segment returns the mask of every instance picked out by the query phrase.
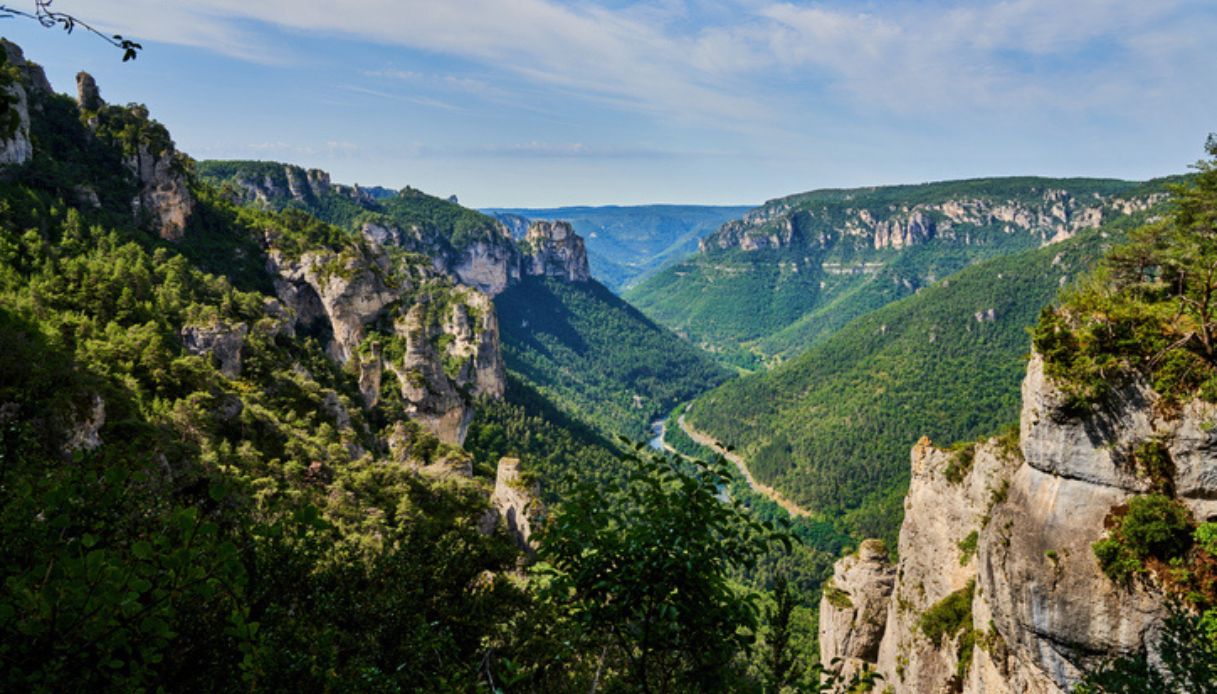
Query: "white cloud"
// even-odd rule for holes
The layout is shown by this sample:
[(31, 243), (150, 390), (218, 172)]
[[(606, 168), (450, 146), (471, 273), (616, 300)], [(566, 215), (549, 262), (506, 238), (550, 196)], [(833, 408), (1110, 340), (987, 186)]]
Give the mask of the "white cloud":
[[(639, 2), (622, 8), (544, 0), (327, 0), (125, 0), (108, 18), (117, 31), (138, 37), (204, 47), (247, 60), (289, 60), (292, 56), (264, 48), (250, 21), (313, 35), (350, 37), (454, 56), (495, 71), (505, 71), (538, 87), (618, 108), (663, 116), (696, 116), (726, 126), (791, 121), (825, 92), (861, 114), (879, 109), (902, 118), (914, 114), (969, 113), (980, 116), (1011, 112), (1050, 115), (1118, 108), (1140, 109), (1135, 96), (1151, 92), (1161, 99), (1186, 101), (1205, 88), (1201, 105), (1215, 102), (1205, 75), (1217, 62), (1217, 50), (1208, 38), (1217, 30), (1217, 13), (1205, 0), (1004, 0), (982, 3), (867, 3), (868, 13), (851, 4), (776, 2), (769, 0)], [(364, 74), (387, 79), (436, 82), (438, 77), (409, 70), (384, 69)], [(446, 87), (476, 93), (489, 83), (454, 74)], [(434, 107), (453, 106), (434, 99)]]

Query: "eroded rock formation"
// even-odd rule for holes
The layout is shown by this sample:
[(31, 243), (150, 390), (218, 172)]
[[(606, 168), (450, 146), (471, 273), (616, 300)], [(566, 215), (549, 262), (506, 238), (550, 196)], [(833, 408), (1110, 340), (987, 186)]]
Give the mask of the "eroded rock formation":
[[(864, 612), (827, 592), (821, 608), (821, 653), (824, 658), (843, 657), (851, 669), (867, 664), (877, 669), (893, 692), (1068, 692), (1086, 671), (1107, 658), (1155, 648), (1155, 635), (1165, 613), (1164, 596), (1151, 582), (1119, 587), (1100, 570), (1091, 545), (1104, 535), (1107, 516), (1133, 496), (1151, 490), (1150, 474), (1137, 463), (1136, 448), (1151, 440), (1164, 447), (1173, 463), (1176, 494), (1201, 521), (1217, 515), (1217, 407), (1196, 400), (1178, 409), (1161, 407), (1150, 385), (1134, 380), (1119, 387), (1104, 406), (1082, 413), (1069, 408), (1067, 399), (1045, 374), (1042, 360), (1033, 354), (1024, 382), (1019, 442), (993, 440), (969, 450), (941, 451), (924, 439), (912, 450), (912, 475), (899, 542), (899, 565), (885, 568), (873, 552), (839, 561), (831, 587), (849, 596), (881, 594), (879, 578), (894, 568), (896, 576), (883, 618), (863, 625)], [(935, 643), (926, 635), (925, 617), (950, 596), (972, 591), (968, 622)], [(876, 655), (868, 658), (857, 645), (878, 631), (883, 635)], [(975, 642), (969, 656), (963, 639)]]

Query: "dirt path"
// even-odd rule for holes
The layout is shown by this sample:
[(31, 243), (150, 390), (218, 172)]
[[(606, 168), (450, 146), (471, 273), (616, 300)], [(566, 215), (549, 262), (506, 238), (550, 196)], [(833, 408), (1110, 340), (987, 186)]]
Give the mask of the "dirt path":
[(685, 417), (682, 413), (678, 419), (678, 424), (685, 433), (697, 443), (714, 451), (733, 463), (744, 477), (751, 488), (756, 492), (768, 498), (780, 506), (793, 516), (800, 517), (805, 517), (813, 515), (788, 499), (775, 489), (754, 479), (743, 459), (738, 455), (723, 448), (711, 437), (696, 430), (685, 421)]

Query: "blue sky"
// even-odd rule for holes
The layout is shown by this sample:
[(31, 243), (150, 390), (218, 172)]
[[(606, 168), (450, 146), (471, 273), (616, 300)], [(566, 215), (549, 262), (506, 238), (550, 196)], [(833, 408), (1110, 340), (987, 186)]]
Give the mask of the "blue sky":
[(475, 206), (549, 206), (565, 204), (750, 203), (810, 189), (1018, 174), (1144, 178), (1181, 172), (1201, 155), (1204, 137), (1217, 127), (1217, 3), (1210, 0), (1009, 0), (1002, 2), (797, 2), (766, 0), (691, 0), (555, 2), (548, 0), (121, 0), (55, 0), (56, 7), (143, 42), (145, 49), (136, 62), (121, 64), (117, 51), (82, 33), (67, 36), (20, 19), (0, 20), (0, 32), (23, 46), (60, 91), (73, 91), (76, 70), (93, 72), (108, 102), (141, 101), (171, 130), (180, 148), (198, 158), (251, 158), (287, 161), (331, 171), (336, 181), (401, 187), (407, 184)]

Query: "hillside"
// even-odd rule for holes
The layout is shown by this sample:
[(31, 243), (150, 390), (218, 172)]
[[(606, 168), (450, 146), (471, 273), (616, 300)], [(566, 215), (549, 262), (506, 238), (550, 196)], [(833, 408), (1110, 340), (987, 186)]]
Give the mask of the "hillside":
[(200, 162), (199, 171), (233, 201), (255, 209), (296, 210), (433, 259), (437, 268), (492, 295), (496, 304), (507, 368), (524, 383), (553, 400), (567, 416), (591, 426), (610, 439), (618, 433), (642, 440), (650, 421), (680, 402), (712, 387), (726, 378), (723, 370), (692, 346), (658, 326), (589, 277), (587, 243), (565, 221), (521, 220), (515, 237), (503, 222), (409, 188), (373, 197), (361, 189), (331, 183), (327, 173), (273, 162), (211, 162)]
[[(749, 581), (761, 556), (790, 539), (771, 522), (719, 499), (717, 465), (628, 452), (610, 436), (723, 377), (720, 369), (589, 279), (582, 240), (564, 223), (535, 222), (518, 244), (490, 218), (414, 191), (369, 194), (328, 184), (321, 175), (278, 165), (212, 183), (140, 104), (108, 105), (87, 73), (79, 74), (76, 100), (54, 93), (41, 68), (4, 42), (0, 98), (11, 117), (0, 122), (0, 576), (0, 687), (6, 691), (223, 691), (264, 688), (309, 691), (474, 691), (495, 677), (521, 691), (705, 689), (726, 681), (759, 690), (757, 635), (771, 628), (750, 603), (772, 599), (763, 580)], [(495, 293), (521, 344), (538, 344), (542, 355), (520, 352), (521, 369), (541, 385), (506, 369)], [(654, 628), (673, 636), (657, 646), (629, 635)], [(246, 196), (273, 188), (293, 202)], [(818, 575), (830, 558), (804, 554)], [(800, 594), (805, 625), (810, 595)], [(528, 568), (548, 567), (541, 581)]]
[(824, 339), (849, 321), (978, 261), (1038, 247), (1149, 206), (1157, 188), (1126, 181), (1083, 179), (1001, 178), (861, 189), (816, 191), (770, 201), (702, 240), (698, 254), (666, 268), (626, 293), (626, 298), (652, 318), (737, 365), (752, 367), (773, 356), (790, 357)]
[(665, 415), (672, 407), (724, 381), (728, 373), (703, 353), (654, 323), (596, 282), (566, 283), (551, 279), (529, 278), (495, 298), (503, 340), (507, 370), (524, 380), (573, 418), (590, 423), (608, 436), (618, 432), (638, 441), (646, 438), (650, 422)]
[[(1100, 266), (1044, 310), (1033, 332), (1033, 350), (1022, 380), (1020, 425), (1006, 436), (947, 451), (922, 438), (912, 449), (910, 486), (894, 562), (882, 543), (869, 542), (837, 564), (820, 606), (821, 657), (851, 672), (876, 671), (894, 694), (949, 690), (969, 694), (1093, 692), (1213, 692), (1217, 687), (1217, 574), (1216, 486), (1211, 475), (1217, 368), (1207, 334), (1217, 319), (1207, 298), (1214, 289), (1217, 160), (1209, 160), (1191, 186), (1177, 190), (1178, 205), (1160, 221), (1132, 231), (1131, 241), (1108, 252)], [(1209, 154), (1217, 158), (1217, 143), (1209, 139)]]
[(648, 277), (662, 267), (695, 252), (699, 241), (727, 221), (741, 217), (752, 208), (745, 206), (641, 205), (637, 206), (582, 206), (551, 208), (494, 208), (481, 211), (505, 222), (527, 225), (527, 220), (564, 220), (570, 222), (576, 231), (586, 239), (592, 274), (613, 291), (618, 292), (628, 289)]
[(1016, 419), (1018, 383), (1026, 350), (1026, 328), (1034, 323), (1041, 306), (1052, 301), (1060, 287), (1091, 266), (1104, 248), (1128, 225), (1126, 220), (1057, 244), (979, 263), (905, 298), (856, 319), (814, 347), (769, 371), (737, 379), (695, 400), (687, 416), (692, 425), (740, 451), (755, 476), (809, 509), (832, 516), (843, 513), (856, 535), (893, 539), (900, 517), (900, 498), (907, 473), (902, 454), (922, 434), (950, 442), (998, 430)]

